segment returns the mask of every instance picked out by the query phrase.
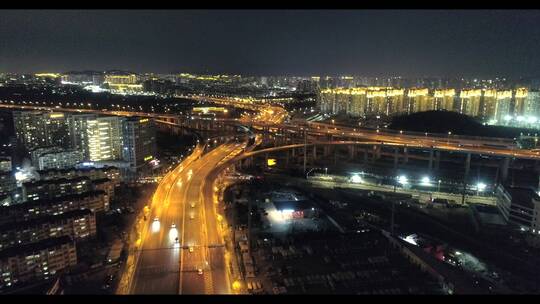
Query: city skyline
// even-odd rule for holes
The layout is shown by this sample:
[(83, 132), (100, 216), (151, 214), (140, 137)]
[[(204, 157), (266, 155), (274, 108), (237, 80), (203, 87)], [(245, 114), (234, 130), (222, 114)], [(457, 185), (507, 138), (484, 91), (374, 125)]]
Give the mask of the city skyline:
[(9, 11), (0, 11), (0, 37), (9, 47), (0, 50), (0, 68), (2, 72), (29, 73), (51, 71), (126, 69), (144, 72), (169, 73), (183, 71), (200, 74), (285, 75), (347, 75), (421, 77), (536, 77), (540, 62), (533, 53), (540, 45), (535, 38), (540, 30), (535, 25), (540, 18), (540, 11), (432, 10), (268, 10), (216, 10), (158, 11), (131, 10), (127, 11), (73, 10)]
[(540, 26), (540, 11), (456, 10), (53, 10), (0, 10), (0, 179), (0, 295), (281, 295), (398, 295), (538, 294), (540, 290), (540, 97)]

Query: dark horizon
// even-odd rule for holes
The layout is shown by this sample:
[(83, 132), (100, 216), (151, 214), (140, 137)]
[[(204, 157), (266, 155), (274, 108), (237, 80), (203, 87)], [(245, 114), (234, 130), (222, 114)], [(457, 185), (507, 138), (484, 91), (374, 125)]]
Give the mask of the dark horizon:
[(0, 14), (0, 39), (7, 47), (0, 48), (0, 72), (25, 73), (94, 70), (128, 70), (141, 73), (162, 73), (185, 72), (197, 74), (321, 76), (344, 75), (356, 75), (370, 77), (403, 77), (488, 78), (501, 77), (514, 79), (540, 76), (540, 57), (535, 53), (540, 47), (540, 26), (540, 11), (510, 10), (326, 10), (177, 10), (173, 11), (151, 10), (78, 11), (74, 10), (2, 10)]

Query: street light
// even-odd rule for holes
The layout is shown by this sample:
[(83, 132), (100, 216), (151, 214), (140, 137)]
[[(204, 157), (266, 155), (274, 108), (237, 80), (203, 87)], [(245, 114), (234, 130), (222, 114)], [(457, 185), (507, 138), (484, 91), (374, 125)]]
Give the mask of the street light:
[(352, 175), (351, 180), (352, 183), (362, 183), (362, 179), (359, 175), (355, 173), (355, 174)]
[(408, 184), (408, 180), (406, 176), (404, 175), (400, 175), (402, 176), (398, 176), (397, 180), (399, 181), (397, 182), (403, 185)]
[(438, 192), (440, 192), (440, 189), (441, 181), (439, 178), (438, 183)]
[(477, 184), (477, 192), (481, 192), (485, 190), (487, 186), (485, 183), (479, 182)]
[(424, 176), (421, 180), (421, 185), (426, 186), (430, 186), (431, 184), (430, 178), (428, 176)]

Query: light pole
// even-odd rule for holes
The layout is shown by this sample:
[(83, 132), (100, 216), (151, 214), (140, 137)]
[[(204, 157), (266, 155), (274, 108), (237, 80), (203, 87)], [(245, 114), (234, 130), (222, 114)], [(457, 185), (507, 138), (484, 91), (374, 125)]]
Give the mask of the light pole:
[(306, 179), (308, 179), (308, 177), (309, 173), (310, 173), (314, 170), (318, 168), (313, 168), (309, 170), (306, 174)]
[(438, 180), (438, 192), (440, 192), (440, 190), (441, 180)]

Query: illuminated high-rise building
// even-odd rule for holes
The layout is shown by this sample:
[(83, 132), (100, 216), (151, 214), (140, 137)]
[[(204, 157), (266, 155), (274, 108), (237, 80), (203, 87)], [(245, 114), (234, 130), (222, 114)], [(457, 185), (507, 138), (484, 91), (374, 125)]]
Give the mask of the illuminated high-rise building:
[(88, 131), (87, 133), (88, 125), (88, 121), (95, 120), (98, 115), (92, 114), (73, 114), (69, 116), (68, 121), (71, 139), (71, 147), (76, 150), (81, 151), (84, 159), (89, 159), (90, 157), (89, 147), (88, 140)]
[(105, 75), (105, 82), (106, 82), (113, 85), (128, 84), (136, 84), (138, 80), (137, 75), (133, 74), (109, 74)]
[(527, 111), (526, 110), (526, 99), (528, 94), (528, 90), (525, 88), (519, 88), (514, 91), (514, 102), (513, 115), (516, 116), (524, 116), (528, 115)]
[(350, 90), (350, 93), (349, 114), (354, 117), (359, 117), (364, 115), (365, 113), (365, 109), (367, 101), (366, 90), (365, 88), (354, 88)]
[(388, 89), (386, 92), (386, 108), (385, 115), (397, 115), (401, 114), (408, 113), (408, 104), (404, 96), (404, 89)]
[(482, 100), (479, 113), (479, 114), (484, 120), (488, 120), (492, 121), (496, 120), (496, 116), (497, 96), (497, 90), (495, 89), (485, 89), (484, 91), (483, 89)]
[(497, 100), (495, 114), (495, 120), (499, 123), (503, 123), (507, 122), (511, 120), (512, 100), (512, 95), (513, 95), (511, 90), (502, 90), (497, 92), (496, 98)]
[(27, 149), (31, 150), (37, 148), (49, 146), (55, 146), (64, 148), (68, 148), (70, 145), (70, 140), (68, 124), (64, 113), (63, 113), (28, 111), (13, 111), (14, 124), (17, 138)]
[(138, 76), (134, 74), (105, 74), (104, 82), (108, 84), (109, 88), (114, 91), (120, 92), (135, 91), (143, 91), (143, 85), (138, 83), (139, 81)]
[(459, 113), (475, 117), (479, 116), (480, 110), (480, 105), (482, 93), (482, 90), (478, 89), (472, 89), (468, 90), (461, 90), (459, 97)]
[(123, 124), (123, 159), (129, 162), (131, 167), (137, 170), (156, 157), (156, 152), (155, 129), (153, 120), (146, 118), (139, 118), (133, 117), (125, 120)]
[(368, 89), (366, 96), (367, 95), (366, 113), (374, 115), (382, 115), (386, 114), (387, 110), (387, 101), (386, 97), (387, 97), (385, 88), (372, 87)]
[(434, 91), (435, 106), (435, 110), (440, 110), (453, 111), (455, 110), (454, 103), (454, 99), (456, 95), (455, 89), (442, 89), (438, 90)]
[(124, 118), (113, 116), (109, 117), (97, 117), (96, 119), (87, 121), (87, 132), (89, 156), (89, 160), (93, 161), (112, 160), (117, 160), (122, 159), (122, 123)]
[(540, 116), (540, 91), (528, 91), (524, 101), (524, 115), (530, 117), (534, 117), (538, 119)]
[(434, 100), (432, 96), (430, 96), (428, 88), (419, 88), (417, 89), (409, 89), (407, 93), (408, 105), (407, 104), (408, 111), (406, 112), (411, 113), (420, 112), (434, 110)]
[(332, 105), (334, 101), (335, 95), (335, 94), (332, 89), (322, 89), (318, 95), (317, 101), (318, 105), (318, 107), (322, 113), (328, 114), (332, 113)]
[(333, 107), (333, 113), (336, 114), (342, 114), (347, 113), (347, 112), (349, 108), (349, 101), (350, 97), (349, 90), (347, 89), (336, 89), (335, 92), (335, 97)]

